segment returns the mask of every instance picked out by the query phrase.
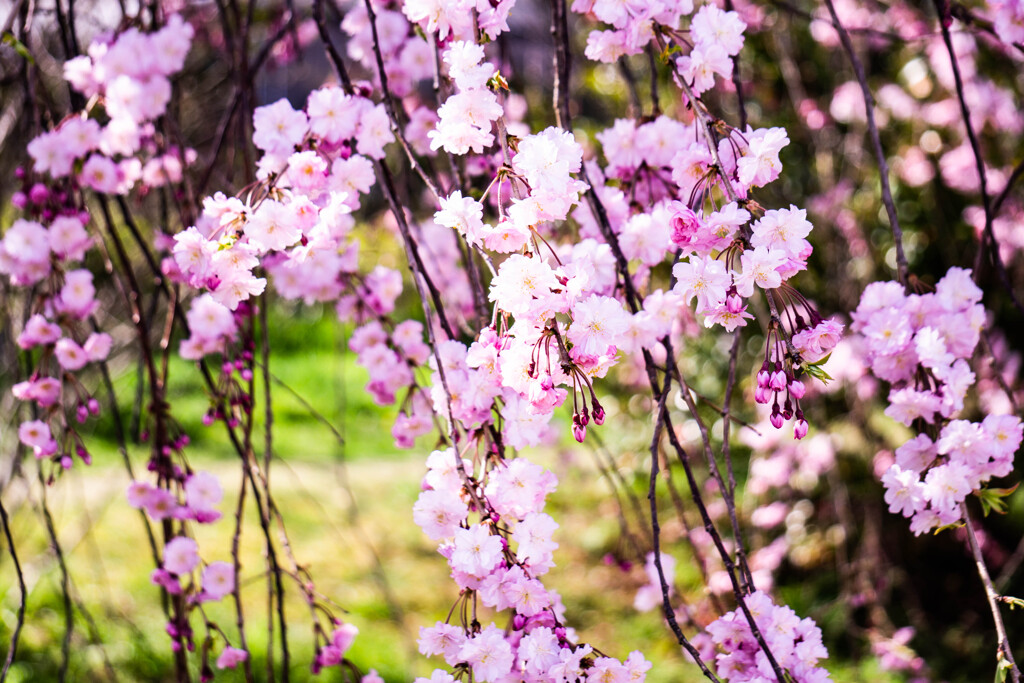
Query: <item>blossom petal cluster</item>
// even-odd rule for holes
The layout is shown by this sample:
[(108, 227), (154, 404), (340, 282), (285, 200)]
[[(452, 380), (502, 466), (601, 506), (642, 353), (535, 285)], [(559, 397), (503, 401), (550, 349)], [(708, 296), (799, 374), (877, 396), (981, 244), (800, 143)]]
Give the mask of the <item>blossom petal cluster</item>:
[(1017, 416), (989, 414), (980, 423), (956, 418), (963, 409), (965, 397), (976, 377), (968, 364), (978, 342), (985, 319), (980, 290), (971, 279), (971, 270), (952, 267), (929, 294), (906, 294), (898, 282), (872, 283), (863, 293), (851, 327), (863, 337), (867, 351), (867, 360), (874, 375), (892, 384), (885, 414), (908, 426), (936, 425), (937, 439), (922, 432), (895, 450), (895, 461), (881, 476), (889, 511), (911, 519), (910, 529), (917, 535), (961, 521), (964, 499), (992, 478), (1004, 476), (1012, 472), (1014, 456), (1021, 443), (1024, 428)]
[[(817, 663), (829, 655), (823, 643), (821, 631), (811, 618), (801, 618), (788, 606), (775, 604), (769, 596), (760, 590), (745, 597), (745, 602), (776, 661), (795, 683), (820, 683), (831, 680), (830, 674)], [(754, 637), (745, 614), (738, 609), (725, 614), (707, 627), (716, 651), (715, 658), (716, 673), (722, 680), (731, 683), (759, 682), (777, 680), (770, 662)]]

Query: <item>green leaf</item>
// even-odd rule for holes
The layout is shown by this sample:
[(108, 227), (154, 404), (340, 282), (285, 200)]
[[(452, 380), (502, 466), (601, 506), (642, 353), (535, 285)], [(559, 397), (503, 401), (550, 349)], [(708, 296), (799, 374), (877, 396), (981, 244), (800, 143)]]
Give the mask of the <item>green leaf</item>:
[(983, 513), (986, 517), (990, 512), (994, 512), (998, 514), (1006, 514), (1007, 508), (1006, 498), (1016, 491), (1020, 483), (1010, 488), (987, 488), (976, 491), (975, 495), (977, 496), (982, 506)]
[(2, 43), (11, 47), (15, 50), (15, 52), (31, 64), (35, 65), (35, 61), (28, 49), (26, 45), (16, 38), (11, 31), (4, 31), (2, 38)]
[(1018, 608), (1024, 608), (1024, 601), (1020, 598), (1009, 596), (1004, 595), (999, 598), (1002, 602), (1004, 602), (1010, 606), (1011, 610)]
[(933, 533), (935, 536), (942, 532), (948, 530), (962, 527), (964, 522), (955, 522), (950, 524), (941, 526), (935, 529)]
[(827, 363), (830, 358), (832, 354), (831, 352), (825, 356), (817, 361), (810, 363), (806, 363), (806, 365), (811, 366), (816, 366), (814, 367), (822, 366)]
[(682, 51), (681, 47), (677, 45), (672, 45), (672, 46), (663, 51), (660, 55), (660, 60), (664, 63), (668, 63), (671, 56), (677, 53), (681, 53)]
[(819, 364), (806, 364), (804, 367), (804, 371), (810, 376), (820, 381), (824, 384), (826, 384), (833, 379)]
[(995, 683), (1005, 683), (1008, 673), (1012, 667), (1009, 661), (1008, 661), (1002, 657), (1002, 653), (1000, 651), (1000, 656), (995, 675)]

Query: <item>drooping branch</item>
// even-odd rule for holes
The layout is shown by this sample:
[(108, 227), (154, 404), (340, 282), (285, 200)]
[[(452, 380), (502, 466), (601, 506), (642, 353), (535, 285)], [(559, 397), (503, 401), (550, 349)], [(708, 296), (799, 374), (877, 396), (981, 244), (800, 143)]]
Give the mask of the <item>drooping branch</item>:
[(896, 249), (897, 279), (903, 286), (908, 286), (909, 268), (904, 249), (902, 231), (890, 187), (888, 162), (883, 148), (875, 118), (875, 101), (868, 83), (864, 67), (855, 50), (849, 35), (838, 16), (832, 0), (825, 0), (834, 28), (838, 32), (842, 46), (852, 66), (862, 94), (865, 105), (868, 128), (873, 150), (879, 169), (882, 201), (888, 217)]
[[(988, 182), (987, 173), (979, 141), (970, 117), (970, 112), (966, 100), (963, 81), (958, 59), (953, 46), (948, 24), (951, 22), (945, 0), (932, 0), (939, 17), (939, 23), (943, 39), (951, 64), (958, 101), (978, 175), (984, 215), (984, 236), (979, 247), (979, 257), (985, 250), (987, 241), (989, 255), (996, 268), (999, 279), (1018, 311), (1024, 316), (1024, 308), (1014, 292), (1001, 256), (993, 225), (995, 215), (988, 192)], [(975, 266), (975, 278), (980, 277)]]
[(966, 504), (961, 504), (961, 512), (965, 523), (970, 549), (975, 563), (976, 569), (984, 587), (986, 597), (992, 616), (998, 639), (998, 646), (997, 667), (1006, 668), (1013, 683), (1020, 683), (1022, 676), (1013, 656), (1008, 635), (1004, 624), (999, 606), (1000, 596), (996, 591), (987, 569)]
[(26, 607), (28, 594), (23, 571), (10, 528), (10, 519), (0, 497), (0, 521), (3, 525), (4, 534), (15, 571), (19, 592), (19, 599), (15, 624), (11, 632), (10, 642), (2, 671), (0, 671), (0, 683), (6, 681), (8, 673), (16, 655), (22, 629), (25, 623)]

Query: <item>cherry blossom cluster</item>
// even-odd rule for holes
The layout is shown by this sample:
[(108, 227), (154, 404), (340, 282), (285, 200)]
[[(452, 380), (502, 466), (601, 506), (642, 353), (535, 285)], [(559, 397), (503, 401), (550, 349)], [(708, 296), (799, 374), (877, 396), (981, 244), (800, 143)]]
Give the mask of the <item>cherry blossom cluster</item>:
[(912, 683), (922, 683), (929, 680), (927, 667), (924, 661), (909, 645), (915, 634), (915, 628), (907, 626), (896, 630), (890, 638), (871, 632), (871, 649), (879, 661), (879, 666), (883, 671), (906, 672), (916, 677), (911, 679)]
[[(550, 244), (544, 252), (538, 246), (547, 240), (536, 230), (544, 223), (564, 220), (587, 186), (571, 176), (581, 169), (582, 149), (570, 133), (553, 128), (519, 138), (509, 164), (502, 166), (493, 182), (507, 180), (512, 196), (507, 207), (499, 198), (497, 224), (485, 223), (483, 202), (456, 191), (441, 199), (433, 220), (458, 232), (470, 246), (510, 254), (498, 267), (490, 283), (488, 297), (494, 304), (498, 326), (484, 330), (469, 350), (456, 342), (445, 342), (440, 346), (447, 390), (441, 381), (434, 381), (434, 406), (437, 413), (458, 419), (469, 429), (490, 420), (491, 402), (504, 392), (502, 415), (513, 446), (537, 445), (540, 432), (525, 425), (543, 426), (569, 394), (561, 385), (573, 387), (573, 428), (576, 438), (582, 441), (591, 417), (600, 425), (605, 415), (593, 391), (591, 377), (606, 374), (629, 327), (629, 318), (603, 277), (593, 277), (586, 257), (597, 243), (585, 242), (560, 255)], [(445, 128), (465, 124), (484, 131), (481, 146), (492, 144), (491, 121), (502, 115), (502, 108), (485, 85), (494, 68), (483, 60), (484, 48), (456, 41), (444, 55), (451, 75), (462, 91), (480, 90), (496, 108), (482, 119), (473, 118), (464, 105), (445, 110), (461, 93), (451, 96), (444, 105), (436, 136), (443, 136)], [(556, 319), (560, 314), (570, 317), (569, 325)], [(449, 151), (469, 152), (470, 144)]]
[[(399, 447), (411, 448), (415, 438), (434, 428), (427, 394), (418, 389), (414, 369), (424, 364), (430, 354), (422, 324), (411, 319), (396, 324), (389, 319), (404, 285), (398, 271), (379, 265), (364, 274), (360, 272), (358, 240), (352, 230), (356, 223), (351, 214), (375, 182), (371, 160), (383, 156), (382, 146), (392, 139), (383, 108), (362, 97), (346, 95), (340, 88), (328, 87), (310, 93), (306, 111), (296, 111), (284, 100), (256, 109), (254, 116), (255, 142), (265, 153), (259, 162), (266, 191), (243, 200), (218, 194), (206, 199), (198, 224), (174, 236), (174, 260), (165, 262), (165, 271), (195, 287), (210, 291), (194, 299), (188, 316), (191, 336), (181, 343), (182, 356), (196, 359), (210, 353), (224, 352), (237, 333), (239, 319), (245, 319), (244, 301), (262, 292), (267, 282), (255, 272), (262, 265), (279, 296), (306, 302), (333, 302), (340, 319), (359, 323), (348, 345), (371, 376), (366, 388), (380, 405), (393, 404), (404, 390), (408, 390), (392, 432)], [(432, 242), (426, 259), (443, 263), (448, 235), (441, 233), (441, 239)], [(462, 283), (454, 274), (451, 289)]]
[[(817, 664), (820, 660), (828, 656), (820, 630), (811, 618), (801, 618), (788, 606), (774, 604), (771, 598), (761, 590), (748, 595), (745, 602), (776, 660), (795, 683), (818, 683), (831, 680), (829, 673)], [(714, 655), (717, 676), (730, 683), (772, 681), (777, 678), (766, 656), (754, 637), (746, 617), (738, 609), (727, 613), (708, 626), (712, 644), (708, 656)]]
[(911, 518), (911, 529), (917, 536), (938, 527), (956, 523), (962, 519), (962, 504), (968, 495), (981, 488), (990, 478), (1005, 476), (1012, 472), (1014, 456), (1024, 435), (1024, 429), (1018, 417), (1010, 415), (989, 415), (980, 423), (957, 419), (949, 421), (941, 430), (934, 441), (926, 434), (921, 434), (896, 449), (895, 462), (881, 477), (886, 490), (885, 499), (891, 512)]
[(1024, 43), (1024, 4), (1018, 0), (1001, 0), (988, 3), (993, 13), (993, 28), (1000, 39), (1008, 45)]
[(25, 422), (19, 430), (19, 439), (39, 457), (54, 456), (65, 469), (72, 466), (71, 452), (89, 463), (89, 453), (62, 409), (63, 403), (73, 403), (78, 423), (99, 412), (99, 404), (74, 374), (90, 363), (105, 360), (111, 348), (111, 336), (86, 326), (99, 306), (92, 272), (75, 266), (94, 245), (86, 230), (90, 214), (84, 210), (81, 190), (88, 188), (100, 194), (124, 194), (140, 181), (149, 188), (181, 180), (182, 165), (195, 157), (158, 141), (152, 121), (163, 114), (171, 93), (170, 76), (181, 70), (193, 36), (193, 28), (175, 15), (158, 31), (147, 34), (131, 28), (110, 40), (91, 44), (89, 54), (67, 61), (64, 74), (74, 90), (90, 98), (86, 108), (67, 117), (56, 129), (37, 136), (28, 145), (35, 175), (18, 170), (24, 187), (11, 200), (31, 218), (15, 220), (0, 242), (0, 269), (18, 288), (42, 284), (32, 302), (32, 314), (17, 340), (23, 350), (41, 349), (32, 377), (14, 387), (16, 398), (33, 402), (46, 413), (38, 419)]
[(158, 140), (153, 122), (164, 114), (172, 92), (170, 77), (182, 69), (195, 30), (179, 16), (174, 14), (161, 29), (148, 34), (131, 27), (109, 42), (93, 41), (87, 54), (69, 60), (64, 67), (64, 77), (76, 91), (90, 100), (86, 111), (69, 117), (56, 129), (36, 137), (27, 145), (36, 173), (47, 173), (55, 178), (74, 177), (80, 185), (104, 194), (124, 194), (140, 181), (150, 188), (181, 180), (183, 166), (196, 158), (192, 151), (183, 152)]
[(19, 348), (34, 354), (33, 373), (11, 389), (17, 399), (34, 404), (39, 412), (37, 418), (21, 423), (18, 432), (19, 440), (39, 458), (52, 458), (65, 469), (72, 467), (74, 454), (88, 465), (91, 461), (87, 447), (73, 425), (101, 412), (99, 402), (78, 378), (78, 373), (91, 363), (105, 361), (113, 342), (108, 334), (95, 330), (89, 322), (99, 305), (93, 274), (87, 269), (77, 267), (93, 243), (84, 226), (89, 217), (66, 192), (53, 190), (35, 182), (23, 197), (22, 208), (38, 219), (18, 218), (0, 239), (0, 273), (9, 276), (13, 286), (31, 289), (30, 314), (16, 339)]
[[(416, 83), (433, 75), (434, 55), (428, 42), (414, 31), (410, 23), (401, 11), (377, 4), (374, 11), (376, 20), (377, 43), (385, 68), (385, 72), (391, 92), (398, 97), (406, 97), (414, 92)], [(368, 12), (363, 2), (356, 2), (346, 12), (340, 28), (349, 36), (346, 46), (347, 54), (368, 72), (376, 75), (376, 64), (374, 48), (374, 36)]]
[(495, 95), (486, 85), (496, 71), (490, 62), (481, 62), (484, 57), (484, 47), (464, 40), (451, 43), (443, 58), (458, 92), (448, 97), (437, 112), (439, 119), (434, 130), (427, 133), (432, 151), (441, 148), (452, 154), (465, 154), (471, 149), (478, 154), (493, 144), (492, 124), (504, 112)]
[[(672, 201), (672, 239), (683, 259), (673, 266), (674, 290), (688, 304), (696, 299), (695, 312), (703, 316), (707, 328), (717, 324), (731, 332), (752, 317), (744, 300), (753, 295), (756, 286), (779, 298), (784, 307), (778, 318), (772, 317), (765, 346), (765, 357), (757, 377), (756, 402), (772, 405), (772, 425), (780, 429), (786, 420), (796, 417), (795, 438), (805, 437), (808, 427), (799, 404), (806, 387), (798, 375), (802, 364), (824, 360), (840, 338), (843, 325), (824, 318), (787, 280), (805, 268), (812, 249), (806, 239), (812, 228), (804, 210), (791, 206), (787, 209), (769, 210), (747, 227), (752, 214), (734, 201), (705, 214), (703, 207), (715, 175), (715, 161), (707, 145), (694, 142), (672, 159), (673, 178), (688, 201)], [(777, 179), (782, 169), (778, 154), (789, 141), (782, 128), (752, 130), (719, 143), (718, 157), (734, 190), (742, 194)]]
[(456, 40), (472, 40), (478, 30), (493, 41), (502, 33), (510, 29), (507, 23), (508, 15), (515, 4), (515, 0), (414, 0), (408, 0), (402, 3), (402, 11), (408, 20), (416, 24), (427, 34), (435, 36), (438, 43), (450, 37)]
[[(799, 404), (805, 388), (799, 377), (802, 362), (813, 363), (823, 360), (841, 335), (842, 325), (824, 320), (813, 306), (785, 281), (804, 269), (812, 249), (806, 239), (812, 227), (803, 209), (764, 210), (747, 198), (751, 190), (776, 180), (783, 169), (778, 154), (790, 141), (782, 128), (728, 130), (712, 148), (701, 136), (699, 121), (686, 124), (662, 116), (639, 126), (631, 120), (620, 120), (599, 135), (608, 163), (608, 173), (626, 184), (635, 199), (653, 203), (650, 213), (632, 213), (626, 193), (617, 188), (597, 187), (619, 237), (624, 254), (647, 268), (663, 260), (666, 250), (677, 247), (680, 259), (673, 268), (673, 294), (688, 305), (696, 299), (696, 310), (709, 328), (717, 324), (732, 332), (752, 318), (745, 301), (759, 287), (781, 298), (783, 318), (772, 320), (755, 399), (772, 405), (772, 424), (777, 427), (796, 417), (795, 436), (802, 439), (808, 427)], [(745, 24), (736, 13), (705, 4), (696, 12), (690, 24), (690, 41), (666, 25), (658, 28), (667, 40), (692, 47), (691, 53), (677, 60), (677, 77), (686, 81), (694, 97), (714, 85), (714, 74), (731, 75), (732, 57), (742, 48)], [(593, 7), (573, 6), (578, 11), (590, 11), (615, 26), (610, 4), (593, 3)], [(593, 217), (580, 217), (586, 231), (593, 223)], [(716, 201), (715, 189), (726, 197)], [(679, 140), (690, 141), (679, 148)]]
[(618, 3), (605, 0), (573, 0), (572, 11), (590, 16), (595, 20), (611, 25), (611, 29), (592, 31), (588, 36), (585, 56), (591, 60), (613, 63), (622, 56), (639, 54), (652, 41), (659, 26), (676, 28), (681, 17), (693, 11), (693, 1), (672, 2), (664, 0), (640, 3)]
[[(164, 451), (164, 458), (150, 461), (149, 469), (158, 475), (156, 485), (140, 479), (132, 482), (126, 492), (129, 505), (144, 511), (151, 520), (166, 523), (177, 520), (180, 532), (168, 539), (161, 554), (160, 564), (151, 574), (151, 582), (173, 596), (179, 596), (187, 605), (196, 608), (203, 603), (220, 600), (236, 591), (236, 573), (234, 564), (224, 561), (202, 562), (198, 544), (186, 531), (186, 523), (213, 524), (223, 516), (217, 508), (223, 498), (223, 491), (216, 476), (206, 471), (190, 472), (169, 463), (172, 453), (181, 453), (188, 443), (188, 437), (182, 433)], [(195, 640), (189, 617), (189, 609), (183, 609), (172, 616), (166, 628), (174, 650), (195, 648)], [(221, 669), (233, 665), (247, 657), (245, 651), (227, 646), (218, 665)]]
[(1006, 476), (1012, 469), (1014, 456), (1024, 433), (1020, 420), (1013, 415), (989, 415), (980, 423), (955, 418), (964, 407), (964, 398), (976, 379), (968, 363), (978, 342), (985, 318), (980, 289), (972, 282), (970, 270), (951, 268), (936, 285), (934, 293), (909, 294), (896, 282), (874, 283), (865, 288), (851, 328), (863, 336), (867, 349), (867, 360), (874, 375), (892, 384), (886, 415), (908, 426), (917, 425), (922, 432), (896, 450), (896, 460), (882, 476), (890, 511), (912, 519), (911, 529), (917, 535), (962, 519), (961, 502), (992, 477)]
[[(459, 601), (477, 601), (497, 611), (513, 610), (508, 627), (503, 629), (492, 623), (482, 627), (476, 620), (457, 626), (446, 621), (421, 629), (419, 648), (424, 655), (440, 655), (458, 672), (471, 670), (475, 680), (492, 681), (515, 679), (569, 683), (573, 681), (643, 681), (650, 664), (636, 651), (624, 661), (597, 655), (589, 645), (577, 644), (574, 631), (564, 624), (564, 608), (557, 593), (545, 587), (539, 578), (554, 566), (553, 553), (559, 544), (551, 538), (558, 525), (544, 510), (545, 499), (557, 486), (556, 476), (522, 457), (509, 460), (488, 457), (480, 472), (474, 471), (474, 463), (449, 449), (433, 452), (428, 458), (424, 489), (414, 507), (414, 519), (428, 537), (440, 543), (439, 551), (448, 561), (453, 579), (461, 590)], [(449, 683), (455, 680), (451, 673), (437, 669), (430, 678), (416, 680)]]
[(271, 277), (280, 296), (308, 302), (334, 301), (343, 317), (385, 314), (393, 310), (395, 299), (401, 292), (401, 277), (382, 266), (364, 278), (358, 277), (358, 243), (350, 234), (355, 222), (349, 214), (360, 205), (360, 195), (368, 192), (374, 183), (372, 159), (383, 158), (383, 146), (393, 139), (383, 107), (363, 97), (346, 95), (340, 88), (328, 87), (310, 93), (306, 112), (293, 109), (286, 99), (254, 110), (254, 143), (265, 153), (258, 161), (262, 192), (250, 193), (244, 200), (218, 193), (204, 201), (202, 214), (195, 225), (174, 236), (174, 262), (165, 262), (165, 270), (192, 286), (211, 293), (202, 303), (212, 323), (201, 327), (187, 344), (193, 356), (216, 351), (232, 330), (224, 313), (212, 314), (215, 303), (228, 311), (265, 290), (267, 280), (254, 272), (261, 265)]

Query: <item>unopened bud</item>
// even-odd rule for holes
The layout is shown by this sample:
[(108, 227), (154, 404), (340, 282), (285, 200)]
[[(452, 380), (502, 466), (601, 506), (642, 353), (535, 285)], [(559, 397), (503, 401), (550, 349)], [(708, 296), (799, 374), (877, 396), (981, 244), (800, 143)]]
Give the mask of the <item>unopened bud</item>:
[(796, 400), (802, 399), (806, 391), (806, 388), (802, 381), (798, 380), (793, 380), (789, 385), (789, 392)]

